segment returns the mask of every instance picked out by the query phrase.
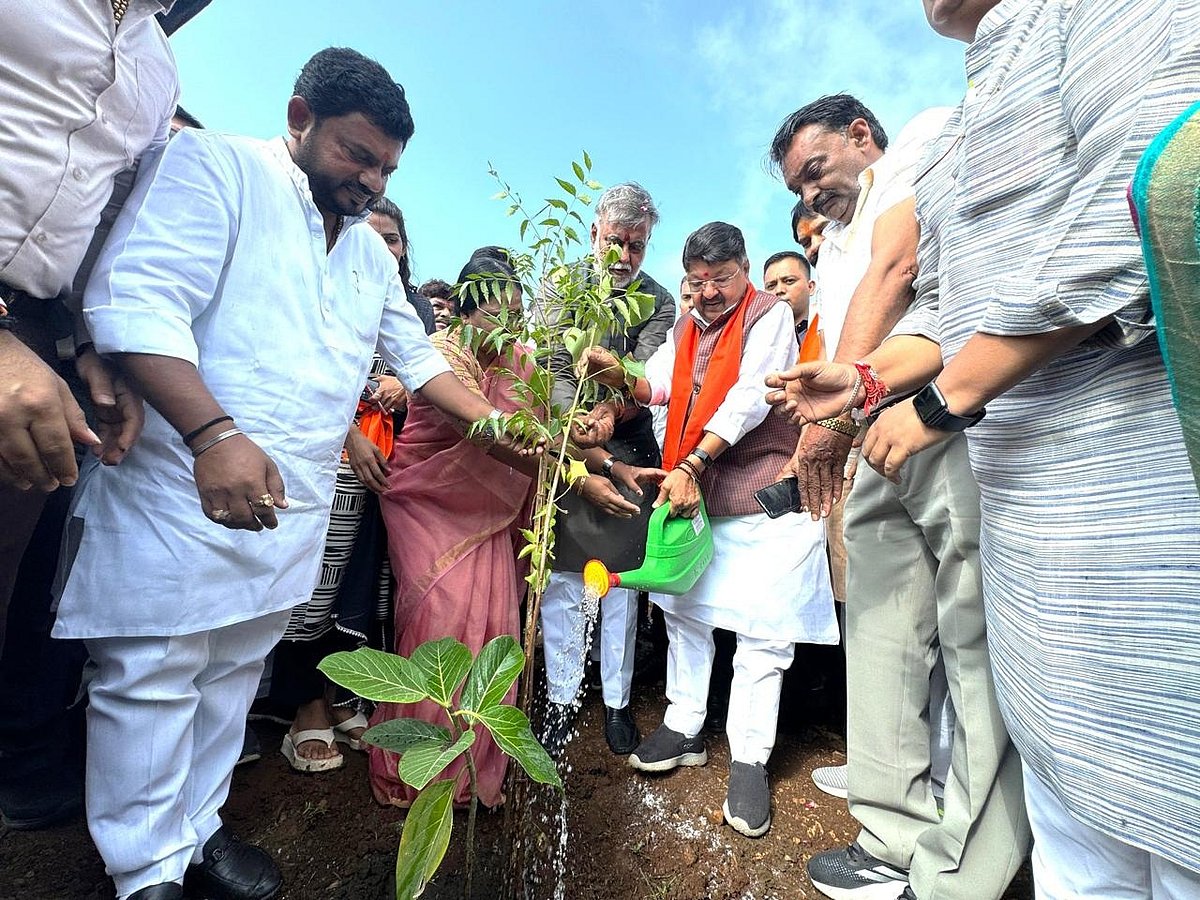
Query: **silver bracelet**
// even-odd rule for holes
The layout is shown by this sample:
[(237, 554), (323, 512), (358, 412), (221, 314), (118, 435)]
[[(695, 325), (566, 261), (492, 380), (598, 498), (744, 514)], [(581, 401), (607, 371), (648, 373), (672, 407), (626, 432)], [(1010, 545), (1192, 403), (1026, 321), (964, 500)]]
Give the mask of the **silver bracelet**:
[(194, 459), (217, 444), (229, 438), (243, 434), (240, 428), (233, 428), (220, 433), (192, 450), (192, 454)]

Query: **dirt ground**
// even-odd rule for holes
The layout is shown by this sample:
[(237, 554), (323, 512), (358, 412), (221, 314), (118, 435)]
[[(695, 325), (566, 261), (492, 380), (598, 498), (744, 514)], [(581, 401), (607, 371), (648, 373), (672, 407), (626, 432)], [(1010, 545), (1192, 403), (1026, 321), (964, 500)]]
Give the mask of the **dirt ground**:
[[(708, 735), (709, 765), (656, 777), (641, 776), (608, 751), (602, 736), (602, 701), (593, 693), (586, 698), (578, 734), (567, 748), (564, 801), (551, 797), (538, 807), (549, 815), (542, 834), (532, 839), (538, 871), (527, 880), (541, 882), (530, 894), (538, 900), (764, 900), (820, 897), (805, 877), (805, 864), (813, 854), (849, 843), (857, 831), (843, 801), (818, 792), (808, 777), (815, 766), (842, 764), (845, 748), (833, 704), (822, 687), (801, 675), (788, 677), (778, 742), (769, 767), (773, 788), (773, 827), (765, 837), (750, 841), (723, 825), (721, 813), (729, 761), (724, 736)], [(284, 727), (256, 722), (265, 758), (237, 769), (225, 818), (237, 833), (271, 851), (282, 866), (288, 900), (390, 900), (395, 854), (403, 812), (376, 806), (367, 788), (365, 756), (349, 751), (347, 765), (336, 773), (306, 776), (291, 771), (277, 749)], [(112, 900), (113, 892), (82, 821), (39, 833), (0, 832), (0, 900)], [(481, 811), (472, 897), (494, 898), (508, 860), (503, 851), (503, 812)], [(464, 814), (457, 814), (451, 848), (440, 874), (424, 895), (434, 900), (462, 897)], [(644, 734), (660, 723), (664, 705), (661, 678), (653, 675), (638, 686), (633, 709)], [(564, 810), (569, 829), (560, 887), (554, 874), (555, 819)], [(1033, 893), (1026, 870), (1022, 872), (1004, 900), (1031, 900)]]

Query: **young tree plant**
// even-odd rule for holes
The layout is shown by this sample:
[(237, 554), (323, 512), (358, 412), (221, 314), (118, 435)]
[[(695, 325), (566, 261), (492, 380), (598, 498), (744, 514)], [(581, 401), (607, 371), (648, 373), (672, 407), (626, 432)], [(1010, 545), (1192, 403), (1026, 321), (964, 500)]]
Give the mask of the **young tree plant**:
[(470, 785), (465, 896), (470, 897), (477, 802), (476, 768), (472, 750), (480, 726), (486, 728), (502, 751), (518, 763), (533, 780), (562, 789), (562, 782), (551, 759), (534, 737), (526, 714), (503, 701), (524, 668), (524, 655), (515, 638), (504, 634), (489, 641), (474, 659), (466, 646), (450, 637), (426, 642), (406, 657), (367, 648), (332, 654), (318, 665), (327, 678), (362, 697), (379, 702), (410, 703), (431, 700), (447, 711), (449, 728), (410, 718), (396, 718), (366, 730), (363, 741), (399, 754), (399, 778), (419, 792), (405, 818), (396, 861), (396, 900), (410, 900), (419, 896), (438, 869), (449, 845), (453, 822), (453, 800), (459, 786), (459, 777), (438, 779), (452, 762), (464, 755)]

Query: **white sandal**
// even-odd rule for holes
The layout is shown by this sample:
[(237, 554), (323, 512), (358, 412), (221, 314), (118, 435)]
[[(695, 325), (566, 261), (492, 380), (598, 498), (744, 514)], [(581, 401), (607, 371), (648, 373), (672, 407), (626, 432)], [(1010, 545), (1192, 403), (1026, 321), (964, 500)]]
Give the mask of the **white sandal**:
[(335, 756), (327, 758), (308, 758), (298, 754), (297, 747), (306, 741), (319, 741), (332, 748), (335, 743), (335, 735), (331, 728), (309, 729), (294, 733), (285, 733), (281, 747), (281, 752), (294, 770), (305, 773), (323, 772), (339, 769), (344, 765), (345, 759), (340, 752)]
[(366, 748), (366, 742), (359, 738), (352, 737), (349, 732), (360, 728), (365, 729), (370, 726), (367, 718), (363, 713), (359, 712), (342, 722), (332, 726), (334, 740), (339, 743), (344, 744), (353, 750), (360, 751)]

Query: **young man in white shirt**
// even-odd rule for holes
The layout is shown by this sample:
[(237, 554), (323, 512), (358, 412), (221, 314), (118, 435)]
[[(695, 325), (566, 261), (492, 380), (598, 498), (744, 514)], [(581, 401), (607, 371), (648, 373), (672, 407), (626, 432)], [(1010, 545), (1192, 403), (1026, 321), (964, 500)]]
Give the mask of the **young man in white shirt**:
[(380, 65), (351, 50), (330, 48), (306, 63), (287, 108), (289, 137), (268, 142), (185, 129), (138, 181), (89, 282), (83, 306), (97, 349), (115, 360), (139, 385), (149, 404), (145, 431), (120, 468), (92, 467), (82, 478), (69, 531), (77, 551), (64, 591), (54, 634), (85, 639), (98, 668), (89, 690), (88, 817), (93, 838), (116, 884), (119, 900), (176, 900), (185, 876), (205, 895), (262, 900), (279, 896), (283, 883), (268, 854), (231, 836), (219, 819), (265, 655), (282, 634), (292, 607), (309, 596), (314, 585), (344, 433), (376, 347), (407, 385), (462, 422), (497, 416), (489, 403), (467, 391), (425, 337), (382, 239), (367, 225), (368, 205), (382, 194), (414, 129), (403, 90)]

